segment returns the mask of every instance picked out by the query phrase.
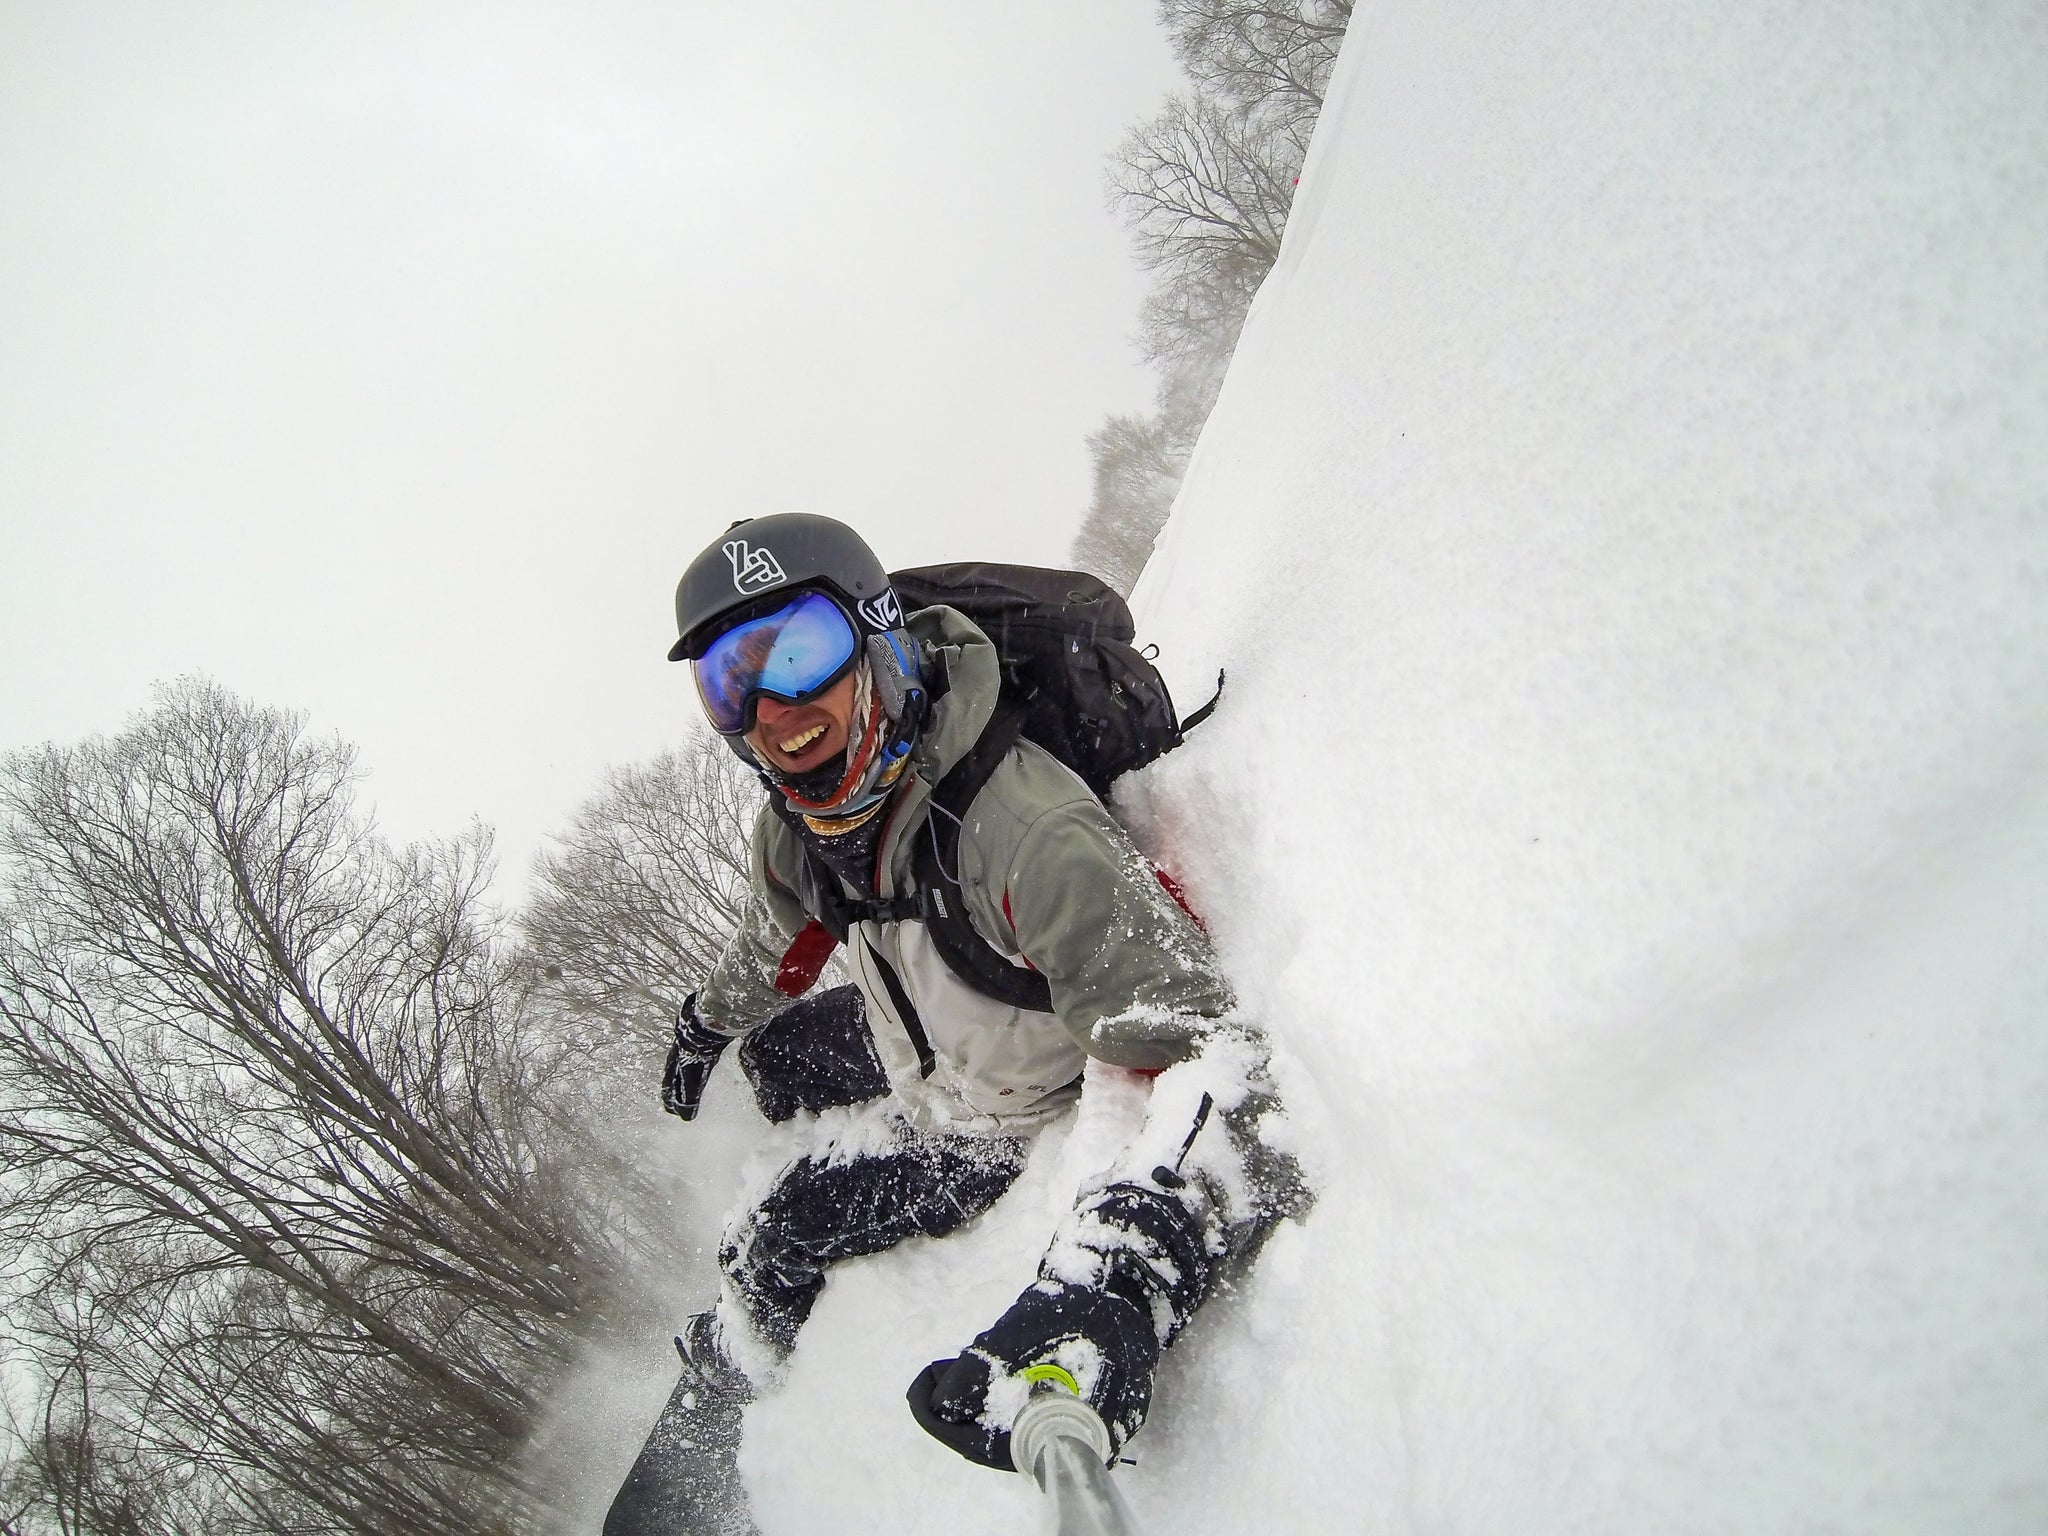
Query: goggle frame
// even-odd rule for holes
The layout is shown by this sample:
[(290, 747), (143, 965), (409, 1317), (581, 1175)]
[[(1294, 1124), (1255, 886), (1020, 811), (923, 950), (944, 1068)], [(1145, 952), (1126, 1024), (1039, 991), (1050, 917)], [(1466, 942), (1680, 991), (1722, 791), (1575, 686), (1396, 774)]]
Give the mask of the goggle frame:
[[(718, 635), (690, 665), (700, 702), (714, 731), (726, 737), (745, 737), (754, 726), (759, 698), (770, 697), (789, 705), (803, 704), (836, 684), (851, 670), (863, 651), (860, 626), (829, 593), (810, 587), (779, 606), (752, 616)], [(774, 649), (800, 623), (803, 627), (793, 636), (798, 650), (778, 660)], [(767, 654), (753, 660), (739, 654), (745, 647), (766, 645)], [(732, 683), (745, 679), (735, 693)]]

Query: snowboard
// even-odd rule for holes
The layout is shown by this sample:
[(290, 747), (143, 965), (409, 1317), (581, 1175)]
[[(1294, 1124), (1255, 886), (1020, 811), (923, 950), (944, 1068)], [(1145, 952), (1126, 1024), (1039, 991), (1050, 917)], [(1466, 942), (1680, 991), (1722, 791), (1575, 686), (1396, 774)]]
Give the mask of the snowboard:
[(684, 1366), (680, 1377), (605, 1518), (602, 1536), (759, 1536), (737, 1467), (744, 1408), (751, 1395), (744, 1378), (694, 1363), (684, 1338), (675, 1342)]

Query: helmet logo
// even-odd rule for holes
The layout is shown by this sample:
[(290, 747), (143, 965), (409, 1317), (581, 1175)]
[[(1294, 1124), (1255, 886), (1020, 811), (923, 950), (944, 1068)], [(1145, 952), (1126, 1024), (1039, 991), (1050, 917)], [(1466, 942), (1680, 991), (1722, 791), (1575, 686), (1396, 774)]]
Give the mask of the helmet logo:
[(873, 598), (858, 602), (856, 605), (862, 617), (875, 629), (885, 631), (900, 627), (903, 622), (901, 605), (892, 587), (886, 587)]
[(788, 578), (773, 552), (764, 547), (754, 547), (742, 538), (724, 542), (722, 548), (731, 563), (735, 589), (743, 594), (766, 590), (782, 583)]

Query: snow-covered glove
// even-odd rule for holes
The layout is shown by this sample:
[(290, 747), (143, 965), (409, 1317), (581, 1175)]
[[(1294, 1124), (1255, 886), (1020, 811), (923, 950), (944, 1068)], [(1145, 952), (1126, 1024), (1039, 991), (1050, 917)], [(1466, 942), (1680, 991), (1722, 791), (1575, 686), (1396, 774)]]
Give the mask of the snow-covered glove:
[(1144, 1422), (1160, 1348), (1151, 1319), (1128, 1299), (1105, 1289), (1041, 1279), (1019, 1297), (1015, 1304), (960, 1357), (931, 1363), (913, 1382), (907, 1395), (912, 1414), (925, 1430), (967, 1459), (1001, 1470), (1013, 1470), (1009, 1431), (1029, 1396), (1036, 1390), (1071, 1390), (1095, 1409), (1109, 1430), (1113, 1448), (1119, 1448)]
[(720, 1056), (733, 1038), (707, 1026), (697, 1014), (695, 994), (691, 994), (679, 1009), (673, 1041), (667, 1056), (662, 1079), (662, 1103), (664, 1110), (689, 1122), (697, 1116), (708, 1077)]

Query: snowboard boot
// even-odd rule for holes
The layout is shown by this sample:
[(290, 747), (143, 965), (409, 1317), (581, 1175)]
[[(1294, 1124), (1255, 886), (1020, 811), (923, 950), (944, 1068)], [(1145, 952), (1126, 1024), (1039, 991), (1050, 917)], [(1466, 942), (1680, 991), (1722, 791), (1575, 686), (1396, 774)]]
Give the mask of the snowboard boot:
[(719, 1342), (715, 1314), (709, 1311), (692, 1316), (675, 1342), (684, 1367), (680, 1379), (604, 1521), (603, 1536), (758, 1536), (737, 1466), (743, 1410), (754, 1394), (746, 1376), (729, 1360)]

